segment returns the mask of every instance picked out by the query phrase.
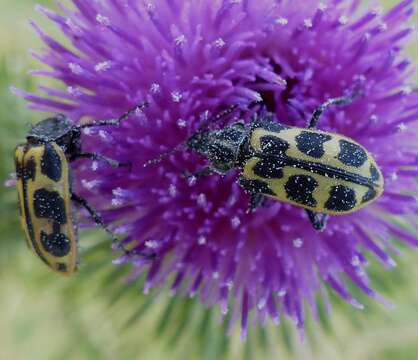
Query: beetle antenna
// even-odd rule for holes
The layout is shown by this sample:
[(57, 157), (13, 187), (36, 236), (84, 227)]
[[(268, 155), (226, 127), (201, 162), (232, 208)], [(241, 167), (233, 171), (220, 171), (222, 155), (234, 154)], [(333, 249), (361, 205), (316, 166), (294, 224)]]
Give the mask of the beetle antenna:
[[(201, 124), (198, 129), (198, 133), (200, 131), (209, 125), (209, 124), (217, 122), (222, 119), (229, 115), (239, 108), (240, 105), (236, 104), (234, 104), (229, 106), (225, 109), (216, 114), (216, 115), (209, 118), (202, 124)], [(258, 104), (262, 103), (262, 100), (255, 100), (246, 105), (248, 109), (249, 108)]]
[(179, 151), (183, 148), (186, 143), (186, 141), (183, 141), (170, 150), (161, 154), (154, 158), (145, 162), (143, 166), (146, 167), (150, 166), (151, 165), (155, 165), (166, 159), (173, 154)]
[(123, 121), (130, 117), (132, 114), (142, 110), (149, 106), (149, 102), (148, 101), (144, 101), (136, 105), (127, 111), (117, 119), (113, 119), (101, 120), (79, 125), (78, 128), (81, 129), (92, 127), (101, 126), (117, 126)]

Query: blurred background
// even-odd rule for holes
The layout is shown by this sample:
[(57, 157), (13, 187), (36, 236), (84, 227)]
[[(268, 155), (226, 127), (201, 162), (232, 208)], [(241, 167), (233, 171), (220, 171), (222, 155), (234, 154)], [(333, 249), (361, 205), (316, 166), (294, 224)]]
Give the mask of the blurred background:
[[(397, 258), (398, 267), (390, 272), (371, 260), (370, 272), (375, 288), (397, 305), (395, 309), (387, 309), (357, 294), (366, 305), (365, 311), (358, 311), (333, 296), (331, 316), (321, 313), (319, 324), (308, 316), (305, 340), (303, 344), (290, 321), (284, 320), (280, 327), (269, 325), (263, 329), (251, 328), (246, 343), (240, 341), (238, 328), (231, 337), (224, 337), (224, 327), (219, 321), (219, 312), (206, 309), (194, 300), (142, 294), (141, 280), (124, 287), (124, 279), (129, 267), (112, 267), (108, 241), (99, 229), (81, 230), (82, 266), (77, 276), (68, 279), (57, 276), (40, 263), (26, 248), (23, 233), (20, 228), (15, 189), (0, 186), (0, 338), (0, 360), (77, 359), (164, 359), (169, 356), (173, 359), (369, 359), (418, 359), (418, 252), (400, 246), (403, 255)], [(37, 79), (27, 75), (28, 69), (40, 67), (28, 54), (28, 49), (40, 49), (42, 45), (28, 24), (28, 19), (35, 19), (46, 29), (58, 35), (57, 31), (33, 9), (35, 0), (0, 0), (0, 183), (4, 184), (13, 170), (13, 149), (18, 142), (22, 142), (30, 124), (40, 120), (45, 115), (26, 110), (23, 101), (12, 96), (9, 90), (10, 84), (28, 90), (34, 90)], [(418, 42), (409, 50), (418, 63)], [(53, 1), (37, 0), (40, 4), (54, 7)], [(386, 7), (393, 5), (395, 1), (382, 1)]]

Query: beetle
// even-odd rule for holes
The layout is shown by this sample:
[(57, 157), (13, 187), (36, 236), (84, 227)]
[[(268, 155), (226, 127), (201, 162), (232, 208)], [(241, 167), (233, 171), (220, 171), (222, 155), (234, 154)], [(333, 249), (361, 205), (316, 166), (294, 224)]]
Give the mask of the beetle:
[[(321, 231), (325, 229), (328, 215), (340, 215), (354, 212), (375, 200), (383, 193), (384, 183), (382, 174), (373, 156), (362, 146), (352, 139), (336, 133), (317, 130), (317, 125), (324, 111), (332, 105), (349, 105), (357, 95), (328, 99), (313, 112), (307, 128), (293, 127), (278, 122), (275, 115), (264, 110), (255, 113), (250, 124), (235, 122), (219, 130), (200, 129), (186, 140), (185, 147), (202, 155), (209, 161), (209, 166), (194, 174), (187, 173), (187, 176), (204, 176), (214, 173), (224, 175), (235, 168), (239, 171), (238, 184), (250, 195), (249, 212), (262, 205), (266, 197), (285, 202), (305, 209), (314, 229)], [(237, 106), (233, 106), (215, 119), (232, 112)]]
[(112, 166), (117, 167), (122, 165), (116, 161), (95, 153), (83, 152), (81, 146), (81, 131), (86, 128), (102, 126), (116, 126), (134, 112), (143, 108), (147, 103), (142, 103), (127, 112), (117, 119), (104, 120), (77, 125), (73, 124), (66, 116), (59, 114), (41, 121), (32, 128), (26, 137), (26, 143), (17, 146), (14, 154), (21, 223), (25, 233), (28, 246), (43, 262), (56, 272), (65, 275), (71, 275), (77, 270), (79, 262), (77, 227), (76, 217), (72, 207), (72, 202), (84, 207), (88, 212), (96, 224), (104, 228), (116, 240), (112, 233), (106, 228), (101, 218), (85, 199), (73, 193), (70, 162), (83, 158), (103, 161)]

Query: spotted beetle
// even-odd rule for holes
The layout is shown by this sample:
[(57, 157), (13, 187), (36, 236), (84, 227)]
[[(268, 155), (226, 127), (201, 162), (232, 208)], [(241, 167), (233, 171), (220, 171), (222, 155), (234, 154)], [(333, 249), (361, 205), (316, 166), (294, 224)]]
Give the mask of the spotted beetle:
[(114, 167), (121, 165), (116, 161), (95, 153), (82, 152), (80, 139), (82, 129), (100, 126), (117, 125), (136, 111), (147, 105), (143, 103), (130, 110), (117, 119), (97, 121), (76, 126), (62, 114), (40, 121), (31, 129), (26, 138), (27, 142), (16, 147), (15, 152), (15, 161), (21, 223), (24, 230), (29, 248), (47, 265), (55, 271), (64, 275), (70, 275), (77, 270), (79, 260), (78, 249), (77, 224), (71, 201), (85, 208), (96, 223), (109, 232), (114, 240), (114, 236), (104, 225), (100, 217), (85, 200), (72, 192), (71, 170), (68, 162), (83, 158), (103, 161)]
[[(383, 192), (384, 181), (380, 170), (371, 154), (363, 147), (350, 138), (334, 133), (321, 131), (316, 129), (317, 124), (325, 110), (332, 105), (346, 105), (353, 102), (355, 95), (330, 99), (316, 109), (312, 115), (307, 129), (289, 126), (278, 122), (273, 114), (266, 111), (259, 111), (253, 118), (251, 123), (235, 122), (219, 130), (200, 130), (187, 139), (185, 144), (187, 148), (206, 157), (211, 164), (197, 173), (187, 175), (199, 177), (214, 173), (223, 175), (232, 169), (238, 169), (240, 173), (238, 180), (239, 185), (250, 195), (249, 210), (255, 210), (268, 197), (305, 208), (310, 221), (315, 229), (322, 231), (325, 227), (328, 214), (335, 215), (351, 213), (376, 200)], [(233, 106), (224, 112), (225, 116), (237, 107)]]

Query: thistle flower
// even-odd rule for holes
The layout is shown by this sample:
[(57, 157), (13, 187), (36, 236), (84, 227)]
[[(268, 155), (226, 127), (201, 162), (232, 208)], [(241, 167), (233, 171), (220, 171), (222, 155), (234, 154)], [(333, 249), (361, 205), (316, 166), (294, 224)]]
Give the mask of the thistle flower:
[[(304, 302), (316, 313), (316, 296), (327, 296), (326, 288), (331, 288), (356, 309), (364, 306), (349, 292), (347, 284), (351, 282), (372, 298), (384, 301), (371, 287), (365, 269), (367, 261), (362, 249), (371, 252), (388, 268), (396, 265), (389, 253), (397, 253), (391, 239), (396, 238), (414, 246), (418, 245), (414, 215), (418, 212), (416, 177), (418, 173), (418, 92), (410, 83), (414, 70), (403, 52), (408, 37), (414, 29), (407, 24), (413, 12), (413, 0), (405, 0), (385, 14), (380, 8), (363, 9), (356, 0), (304, 1), (243, 0), (155, 1), (123, 0), (104, 1), (74, 0), (75, 10), (61, 6), (59, 14), (39, 6), (40, 11), (57, 24), (73, 46), (66, 47), (34, 25), (47, 47), (42, 53), (33, 55), (51, 69), (34, 71), (34, 75), (51, 77), (65, 83), (66, 91), (41, 85), (42, 96), (14, 89), (15, 93), (25, 98), (32, 109), (63, 112), (76, 122), (85, 117), (95, 120), (116, 117), (146, 99), (150, 105), (116, 127), (83, 134), (83, 146), (123, 162), (130, 162), (132, 167), (115, 171), (100, 163), (80, 163), (75, 169), (76, 189), (101, 211), (105, 221), (122, 237), (119, 243), (140, 253), (151, 250), (158, 255), (152, 263), (134, 255), (120, 257), (116, 263), (132, 263), (132, 280), (146, 272), (144, 291), (170, 283), (172, 293), (198, 297), (208, 306), (218, 305), (223, 316), (230, 311), (230, 324), (240, 321), (244, 337), (250, 317), (263, 323), (268, 317), (278, 324), (281, 314), (292, 318), (300, 330), (304, 327)], [(385, 193), (378, 201), (352, 214), (331, 218), (325, 231), (318, 233), (310, 226), (303, 210), (275, 201), (251, 214), (246, 213), (248, 197), (235, 182), (236, 172), (223, 177), (214, 175), (189, 182), (183, 175), (184, 170), (195, 171), (205, 165), (205, 160), (190, 151), (180, 150), (154, 166), (143, 167), (146, 162), (173, 148), (194, 133), (204, 119), (233, 104), (243, 105), (262, 100), (282, 123), (304, 127), (312, 111), (327, 98), (340, 96), (355, 86), (361, 86), (363, 96), (348, 106), (329, 109), (320, 123), (319, 128), (349, 136), (366, 147), (377, 159), (385, 178)], [(249, 110), (239, 116), (249, 121)]]

